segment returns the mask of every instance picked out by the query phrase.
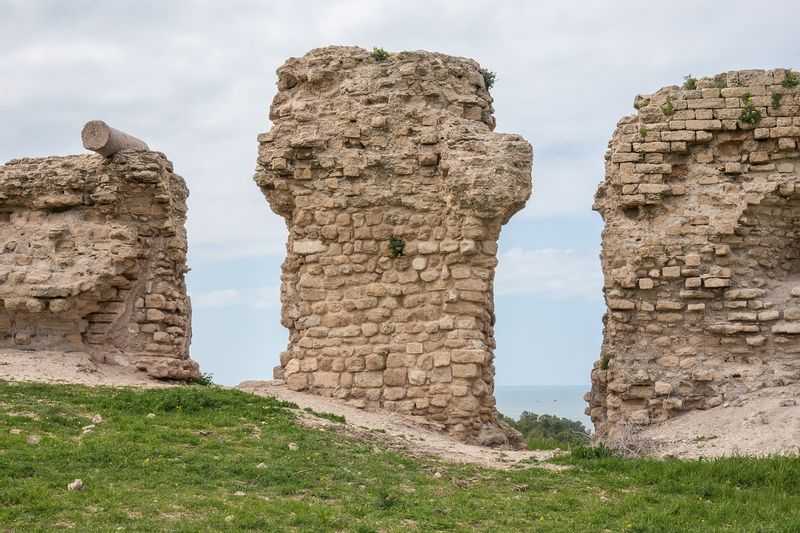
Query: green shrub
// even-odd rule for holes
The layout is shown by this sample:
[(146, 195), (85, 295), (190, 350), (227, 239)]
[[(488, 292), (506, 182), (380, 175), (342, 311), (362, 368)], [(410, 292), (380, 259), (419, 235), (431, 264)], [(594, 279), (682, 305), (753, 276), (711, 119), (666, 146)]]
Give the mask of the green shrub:
[(697, 89), (697, 80), (690, 74), (691, 75), (684, 76), (685, 83), (684, 84), (684, 88), (688, 90), (693, 90)]
[(665, 103), (661, 105), (660, 109), (665, 116), (670, 116), (674, 115), (675, 111), (674, 105), (668, 96)]
[(406, 244), (404, 240), (393, 235), (389, 239), (388, 246), (388, 250), (391, 256), (395, 258), (402, 256), (404, 251), (405, 244)]
[(741, 122), (752, 124), (756, 124), (759, 123), (762, 117), (760, 112), (752, 105), (754, 104), (748, 102), (743, 109), (739, 117)]
[(651, 101), (651, 99), (647, 98), (645, 98), (641, 100), (634, 104), (634, 108), (638, 110), (640, 110), (649, 105)]
[(609, 358), (607, 355), (603, 355), (600, 361), (600, 365), (599, 365), (601, 370), (607, 370), (609, 365)]
[(641, 139), (645, 139), (647, 137), (648, 131), (643, 125), (639, 130), (639, 134), (641, 138)]
[(800, 76), (790, 68), (785, 70), (784, 78), (780, 84), (785, 88), (793, 88), (800, 85)]
[(200, 377), (197, 379), (192, 381), (192, 383), (201, 386), (210, 386), (214, 385), (213, 378), (213, 373), (209, 372), (201, 372)]
[(746, 93), (741, 96), (741, 100), (745, 103), (745, 105), (740, 115), (739, 120), (742, 122), (752, 124), (757, 124), (762, 119), (761, 114), (752, 103), (752, 94)]
[(492, 71), (485, 69), (479, 69), (483, 77), (485, 85), (487, 90), (492, 88), (496, 80), (496, 73)]
[(503, 415), (502, 420), (519, 431), (524, 435), (529, 448), (536, 449), (568, 448), (589, 442), (590, 434), (586, 427), (581, 422), (551, 415), (539, 415), (525, 411), (520, 416), (517, 421)]
[(575, 446), (571, 449), (571, 457), (575, 459), (599, 459), (613, 457), (617, 455), (617, 453), (614, 449), (607, 446), (602, 443), (600, 443), (595, 446), (589, 446), (580, 444)]
[(775, 92), (774, 91), (771, 95), (771, 104), (772, 108), (776, 109), (780, 107), (781, 104), (782, 94)]
[(391, 55), (387, 51), (382, 48), (377, 47), (373, 47), (372, 51), (370, 54), (371, 57), (377, 61), (383, 61), (387, 59)]

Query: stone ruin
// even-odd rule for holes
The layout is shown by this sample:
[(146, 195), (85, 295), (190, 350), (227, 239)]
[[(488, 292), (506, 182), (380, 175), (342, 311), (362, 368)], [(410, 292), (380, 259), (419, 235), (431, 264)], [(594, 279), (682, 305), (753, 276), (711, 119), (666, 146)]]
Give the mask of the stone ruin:
[(483, 444), (505, 445), (513, 432), (499, 424), (493, 393), (493, 282), (499, 230), (526, 202), (531, 192), (531, 147), (521, 136), (495, 133), (492, 103), (480, 66), (472, 60), (421, 51), (393, 54), (384, 61), (356, 47), (327, 47), (290, 59), (278, 71), (278, 92), (270, 109), (271, 131), (261, 135), (256, 180), (273, 210), (285, 218), (290, 233), (282, 275), (282, 322), (290, 331), (289, 345), (274, 373), (291, 388), (344, 399), (358, 407), (377, 407), (418, 416), (440, 424), (459, 438)]
[(589, 413), (600, 435), (618, 430), (624, 422), (641, 425), (662, 421), (685, 411), (715, 407), (748, 391), (800, 381), (800, 93), (798, 75), (786, 70), (751, 71), (730, 72), (696, 82), (696, 89), (668, 87), (634, 100), (638, 113), (622, 119), (611, 140), (606, 158), (606, 178), (599, 188), (594, 207), (605, 219), (601, 258), (605, 279), (607, 311), (601, 359), (593, 369)]
[(191, 310), (184, 280), (187, 246), (185, 229), (187, 186), (163, 154), (147, 150), (145, 144), (97, 121), (88, 123), (83, 133), (84, 145), (103, 154), (17, 159), (0, 166), (0, 349), (46, 350), (90, 353), (95, 361), (132, 365), (154, 377), (185, 380), (199, 377), (198, 366), (189, 356)]

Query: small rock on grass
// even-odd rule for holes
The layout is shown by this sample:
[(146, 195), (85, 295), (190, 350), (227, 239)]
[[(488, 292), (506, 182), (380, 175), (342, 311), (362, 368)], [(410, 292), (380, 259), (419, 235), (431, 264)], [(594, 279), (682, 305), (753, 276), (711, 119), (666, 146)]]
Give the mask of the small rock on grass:
[(95, 414), (91, 421), (94, 424), (98, 424), (104, 421), (101, 415), (99, 414)]
[(81, 479), (75, 479), (74, 481), (68, 484), (67, 488), (71, 491), (78, 491), (82, 490), (83, 486), (83, 483)]
[(13, 428), (9, 430), (9, 433), (12, 435), (18, 435), (22, 433), (22, 431), (21, 429)]
[(289, 450), (294, 451), (300, 450), (298, 444), (291, 442), (288, 446)]
[(260, 463), (255, 467), (258, 469), (266, 469), (267, 467), (267, 466), (264, 462)]
[(246, 493), (242, 491), (237, 491), (233, 494), (238, 497), (242, 497), (246, 496)]
[(27, 441), (28, 444), (37, 444), (41, 442), (42, 438), (41, 436), (32, 434), (28, 436)]
[(146, 416), (146, 418), (151, 419), (156, 417), (157, 416), (153, 413), (148, 413)]

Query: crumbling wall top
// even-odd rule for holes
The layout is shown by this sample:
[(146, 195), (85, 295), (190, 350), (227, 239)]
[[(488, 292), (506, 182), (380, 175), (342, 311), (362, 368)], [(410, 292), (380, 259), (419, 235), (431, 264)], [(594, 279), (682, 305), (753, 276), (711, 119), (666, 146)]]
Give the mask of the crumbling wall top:
[(800, 382), (800, 247), (800, 146), (800, 75), (788, 69), (735, 71), (697, 80), (689, 78), (683, 87), (673, 86), (634, 99), (638, 112), (622, 119), (611, 140), (606, 158), (606, 178), (597, 191), (594, 208), (605, 218), (601, 257), (605, 280), (604, 291), (608, 307), (601, 358), (592, 372), (592, 390), (587, 396), (593, 421), (601, 434), (625, 423), (647, 425), (690, 410), (712, 408), (749, 391)]

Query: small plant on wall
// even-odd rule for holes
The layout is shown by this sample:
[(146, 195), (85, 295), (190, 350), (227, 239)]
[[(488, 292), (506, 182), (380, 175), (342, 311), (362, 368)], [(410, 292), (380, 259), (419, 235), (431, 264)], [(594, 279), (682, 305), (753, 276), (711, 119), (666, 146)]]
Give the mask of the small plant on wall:
[(404, 240), (393, 235), (389, 239), (388, 246), (388, 250), (391, 256), (395, 258), (403, 256), (404, 248), (406, 244)]
[(370, 56), (377, 61), (383, 61), (387, 59), (391, 55), (387, 51), (382, 48), (374, 47), (371, 51)]
[(665, 103), (661, 105), (660, 109), (665, 116), (671, 116), (675, 114), (675, 108), (670, 98), (668, 96)]
[(483, 77), (486, 89), (491, 89), (496, 81), (496, 73), (485, 69), (481, 69), (480, 71)]
[(795, 72), (791, 69), (786, 69), (783, 80), (781, 81), (781, 85), (785, 88), (793, 88), (800, 85), (800, 77), (797, 72)]
[(753, 124), (757, 124), (762, 119), (761, 113), (756, 109), (751, 100), (752, 96), (749, 92), (741, 96), (741, 98), (745, 105), (740, 115), (740, 121), (744, 123)]

